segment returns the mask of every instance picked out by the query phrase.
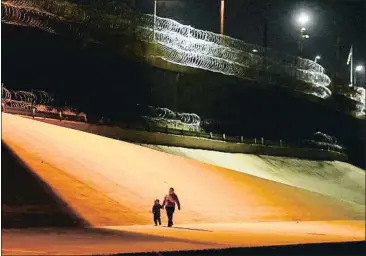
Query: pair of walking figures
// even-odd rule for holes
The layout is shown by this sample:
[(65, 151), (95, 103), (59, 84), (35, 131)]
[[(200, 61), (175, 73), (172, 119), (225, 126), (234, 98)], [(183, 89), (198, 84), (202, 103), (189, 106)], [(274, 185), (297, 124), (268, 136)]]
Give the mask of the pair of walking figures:
[(160, 225), (161, 225), (161, 209), (165, 209), (167, 214), (168, 222), (168, 227), (172, 227), (173, 225), (173, 217), (175, 210), (176, 204), (178, 208), (180, 211), (181, 207), (178, 197), (174, 192), (174, 188), (170, 188), (169, 191), (168, 195), (166, 195), (162, 204), (161, 205), (159, 199), (156, 199), (153, 206), (152, 211), (154, 218), (154, 220), (155, 226)]

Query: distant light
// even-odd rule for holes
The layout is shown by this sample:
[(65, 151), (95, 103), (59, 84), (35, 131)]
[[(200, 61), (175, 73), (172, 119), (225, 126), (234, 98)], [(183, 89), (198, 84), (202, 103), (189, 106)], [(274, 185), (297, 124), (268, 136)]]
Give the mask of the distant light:
[(358, 65), (357, 67), (356, 65), (355, 71), (358, 72), (363, 72), (364, 68), (362, 65)]
[(316, 56), (317, 61), (318, 60), (322, 58), (318, 55), (319, 56)]
[(309, 39), (311, 37), (309, 35), (305, 35), (303, 36), (305, 39)]
[(299, 24), (303, 26), (303, 25), (307, 24), (310, 19), (308, 15), (305, 13), (301, 13), (298, 18), (298, 20)]
[(257, 53), (259, 51), (257, 49), (253, 49), (252, 51), (253, 53)]
[(301, 32), (305, 32), (306, 30), (306, 28), (304, 26), (301, 30)]

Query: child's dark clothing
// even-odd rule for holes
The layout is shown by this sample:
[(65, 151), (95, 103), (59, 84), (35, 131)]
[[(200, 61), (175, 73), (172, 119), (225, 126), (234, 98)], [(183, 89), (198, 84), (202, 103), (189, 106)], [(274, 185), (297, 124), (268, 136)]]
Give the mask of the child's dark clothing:
[(152, 209), (153, 214), (154, 218), (154, 221), (155, 225), (159, 225), (157, 224), (161, 225), (161, 222), (160, 211), (162, 208), (163, 207), (159, 204), (154, 204), (153, 208)]

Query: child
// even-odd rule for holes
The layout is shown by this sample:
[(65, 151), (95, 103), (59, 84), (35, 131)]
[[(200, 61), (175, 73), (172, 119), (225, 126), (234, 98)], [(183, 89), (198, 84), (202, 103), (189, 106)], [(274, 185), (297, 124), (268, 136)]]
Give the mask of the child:
[(152, 214), (153, 212), (155, 226), (157, 226), (159, 223), (159, 227), (161, 225), (160, 210), (164, 207), (160, 205), (160, 202), (157, 198), (154, 202), (154, 204), (152, 210)]

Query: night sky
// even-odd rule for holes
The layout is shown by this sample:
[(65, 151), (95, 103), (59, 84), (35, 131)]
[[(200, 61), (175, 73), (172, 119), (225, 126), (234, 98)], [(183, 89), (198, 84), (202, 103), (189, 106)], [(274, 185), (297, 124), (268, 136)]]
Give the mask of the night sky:
[[(366, 0), (311, 0), (307, 1), (285, 0), (225, 0), (225, 34), (229, 36), (243, 40), (247, 42), (262, 45), (263, 41), (263, 31), (265, 16), (268, 20), (268, 47), (296, 56), (297, 51), (296, 39), (299, 28), (295, 20), (295, 15), (303, 10), (311, 15), (311, 21), (307, 27), (311, 38), (305, 42), (304, 51), (304, 57), (312, 59), (318, 54), (322, 56), (321, 63), (329, 73), (336, 71), (340, 72), (343, 79), (347, 80), (349, 76), (346, 63), (351, 44), (354, 44), (354, 57), (355, 63), (365, 64), (366, 48)], [(158, 0), (158, 16), (172, 18), (185, 24), (201, 29), (219, 33), (219, 12), (220, 0)], [(136, 8), (147, 13), (153, 13), (153, 0), (135, 0)], [(340, 55), (341, 63), (336, 63), (336, 44), (338, 35), (340, 39)]]

